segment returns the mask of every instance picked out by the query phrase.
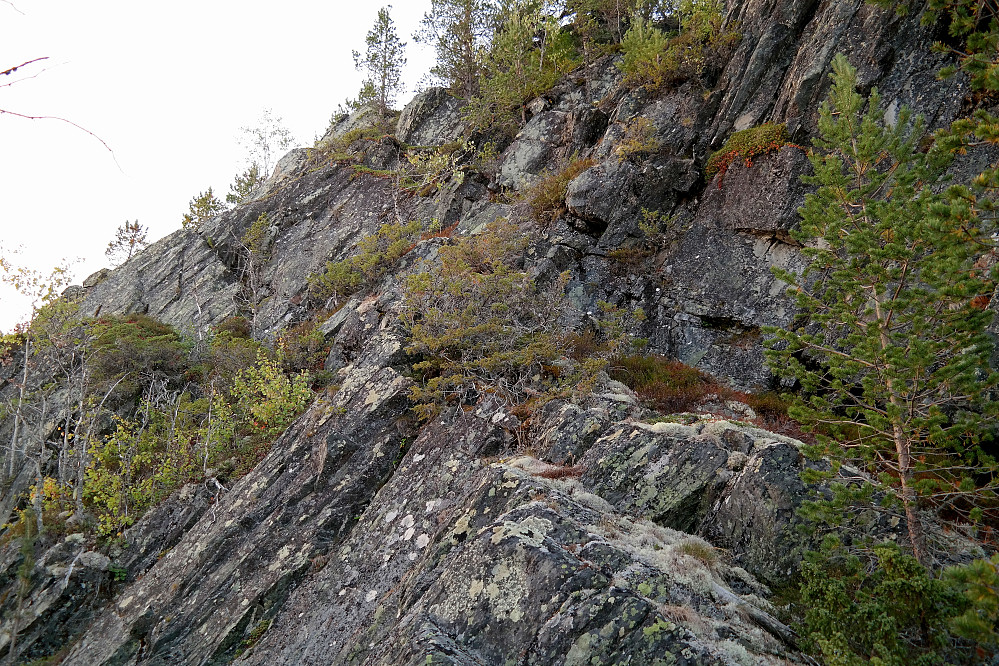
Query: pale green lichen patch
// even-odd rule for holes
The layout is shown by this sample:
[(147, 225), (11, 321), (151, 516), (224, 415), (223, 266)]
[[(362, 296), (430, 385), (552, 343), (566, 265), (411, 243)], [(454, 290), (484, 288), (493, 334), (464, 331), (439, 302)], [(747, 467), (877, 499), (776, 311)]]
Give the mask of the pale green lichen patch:
[(491, 542), (496, 545), (507, 538), (515, 538), (526, 545), (536, 548), (542, 547), (543, 541), (553, 527), (551, 521), (533, 515), (519, 522), (506, 521), (501, 525), (494, 527)]

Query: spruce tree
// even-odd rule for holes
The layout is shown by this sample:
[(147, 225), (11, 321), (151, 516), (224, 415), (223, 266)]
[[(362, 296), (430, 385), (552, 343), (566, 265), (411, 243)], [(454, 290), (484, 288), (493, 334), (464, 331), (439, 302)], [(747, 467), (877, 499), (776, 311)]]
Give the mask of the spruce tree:
[(922, 152), (923, 122), (903, 110), (894, 126), (886, 126), (876, 89), (866, 103), (856, 92), (856, 72), (841, 54), (833, 62), (833, 84), (829, 100), (821, 106), (817, 147), (810, 156), (815, 175), (804, 180), (819, 187), (800, 210), (802, 225), (795, 235), (811, 262), (803, 275), (777, 272), (791, 287), (806, 324), (789, 331), (772, 329), (770, 360), (775, 371), (799, 382), (802, 392), (791, 413), (814, 431), (818, 443), (809, 453), (831, 457), (835, 471), (845, 462), (867, 471), (887, 505), (903, 509), (914, 556), (928, 563), (921, 510), (930, 503), (978, 517), (980, 501), (993, 496), (995, 461), (980, 449), (981, 437), (994, 428), (997, 404), (991, 397), (999, 379), (988, 363), (994, 346), (985, 329), (994, 315), (981, 304), (995, 290), (997, 274), (979, 261), (990, 239), (976, 215), (960, 215), (951, 198), (961, 195), (959, 187), (941, 192), (951, 152), (934, 147)]
[(404, 54), (406, 43), (399, 41), (394, 22), (389, 15), (390, 5), (379, 10), (375, 23), (366, 35), (366, 50), (363, 58), (360, 52), (353, 51), (356, 69), (367, 71), (368, 78), (365, 82), (359, 101), (363, 96), (369, 85), (373, 86), (375, 95), (374, 99), (381, 117), (386, 115), (401, 88), (401, 73), (406, 61)]

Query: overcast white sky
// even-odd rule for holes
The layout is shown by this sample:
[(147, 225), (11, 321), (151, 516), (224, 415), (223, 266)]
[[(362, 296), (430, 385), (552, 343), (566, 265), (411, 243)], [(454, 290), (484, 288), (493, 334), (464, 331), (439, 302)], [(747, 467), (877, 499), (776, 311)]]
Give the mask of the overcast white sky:
[[(121, 223), (136, 219), (149, 228), (152, 241), (177, 229), (191, 197), (211, 186), (222, 200), (234, 176), (244, 168), (245, 152), (238, 146), (239, 127), (253, 125), (266, 107), (282, 118), (302, 146), (322, 135), (337, 104), (358, 91), (363, 74), (354, 70), (351, 50), (364, 50), (364, 38), (383, 3), (348, 2), (343, 0), (174, 0), (168, 3), (111, 0), (0, 0), (0, 71), (42, 55), (49, 59), (1, 82), (21, 81), (0, 89), (0, 109), (24, 114), (61, 116), (88, 129), (110, 145), (113, 156), (96, 139), (67, 124), (53, 120), (28, 120), (0, 113), (0, 245), (7, 254), (21, 246), (15, 261), (46, 272), (63, 259), (81, 259), (72, 267), (78, 281), (107, 264), (104, 249)], [(390, 10), (401, 38), (408, 42), (403, 104), (433, 61), (433, 52), (413, 42), (412, 34), (431, 0), (396, 0)], [(25, 315), (26, 304), (10, 290), (0, 287), (0, 331), (5, 331)]]

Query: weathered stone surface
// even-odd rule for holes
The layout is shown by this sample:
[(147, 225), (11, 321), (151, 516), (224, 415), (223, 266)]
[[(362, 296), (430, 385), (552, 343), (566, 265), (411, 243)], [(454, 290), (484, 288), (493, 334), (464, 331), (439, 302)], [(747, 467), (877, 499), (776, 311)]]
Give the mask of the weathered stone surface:
[(716, 176), (706, 188), (700, 215), (717, 220), (728, 230), (743, 231), (793, 243), (787, 232), (798, 224), (799, 218), (797, 211), (804, 203), (806, 187), (800, 180), (801, 175), (810, 173), (810, 166), (803, 149), (788, 145), (775, 154), (758, 157), (752, 166), (747, 167), (742, 160), (735, 160), (724, 175)]
[(405, 108), (399, 118), (396, 129), (396, 137), (405, 144), (422, 146), (431, 145), (439, 145), (459, 138), (461, 134), (460, 102), (442, 87), (431, 87), (415, 96)]
[[(409, 410), (410, 364), (398, 322), (399, 277), (436, 258), (445, 238), (421, 240), (384, 281), (354, 296), (320, 328), (331, 348), (327, 365), (339, 390), (319, 398), (249, 475), (233, 484), (211, 477), (182, 489), (125, 533), (125, 547), (100, 554), (79, 536), (40, 543), (17, 629), (23, 657), (44, 657), (71, 645), (63, 664), (388, 664), (601, 663), (759, 664), (800, 662), (768, 605), (766, 584), (785, 582), (805, 547), (794, 530), (796, 509), (806, 496), (799, 443), (741, 423), (691, 417), (688, 425), (644, 422), (648, 414), (626, 389), (602, 378), (595, 392), (572, 403), (552, 402), (529, 420), (487, 400), (417, 427)], [(330, 304), (311, 302), (307, 277), (332, 260), (342, 260), (382, 224), (418, 219), (427, 226), (474, 234), (499, 217), (525, 218), (529, 211), (515, 195), (576, 157), (598, 161), (568, 186), (567, 214), (528, 247), (523, 264), (542, 285), (569, 270), (569, 299), (579, 311), (565, 325), (593, 326), (597, 300), (644, 309), (649, 319), (631, 332), (650, 339), (649, 351), (680, 358), (740, 387), (764, 387), (772, 380), (761, 359), (762, 326), (788, 324), (795, 314), (771, 268), (802, 271), (803, 257), (787, 236), (806, 190), (798, 179), (809, 167), (794, 147), (729, 170), (720, 189), (702, 178), (703, 162), (733, 131), (767, 121), (786, 122), (796, 142), (807, 145), (834, 52), (843, 51), (861, 68), (861, 88), (880, 87), (890, 122), (908, 102), (938, 127), (956, 117), (966, 92), (963, 79), (934, 80), (943, 56), (927, 54), (931, 30), (858, 0), (739, 0), (729, 10), (744, 37), (708, 91), (694, 81), (656, 95), (623, 87), (619, 55), (604, 57), (527, 105), (530, 120), (500, 157), (496, 175), (478, 174), (469, 162), (422, 197), (395, 189), (393, 180), (324, 161), (321, 153), (291, 152), (249, 202), (191, 230), (179, 230), (114, 270), (85, 280), (83, 314), (146, 312), (197, 336), (236, 311), (251, 317), (256, 335), (267, 337)], [(396, 137), (354, 141), (364, 166), (395, 170), (405, 144), (440, 145), (461, 136), (458, 103), (439, 88), (420, 94), (399, 118)], [(19, 549), (11, 542), (0, 549), (0, 659), (12, 635)], [(270, 223), (258, 294), (248, 294), (244, 233), (265, 212)], [(34, 480), (34, 465), (22, 460), (0, 494), (0, 512), (8, 515)], [(648, 118), (654, 141), (634, 154), (619, 150), (633, 122)], [(377, 123), (370, 107), (330, 127), (326, 142)], [(0, 398), (14, 396), (20, 358), (0, 369)], [(659, 215), (660, 234), (642, 232), (643, 210)], [(52, 413), (69, 413), (67, 397), (60, 393)], [(10, 435), (9, 419), (0, 424), (0, 440)], [(897, 534), (899, 525), (877, 526), (885, 534)]]

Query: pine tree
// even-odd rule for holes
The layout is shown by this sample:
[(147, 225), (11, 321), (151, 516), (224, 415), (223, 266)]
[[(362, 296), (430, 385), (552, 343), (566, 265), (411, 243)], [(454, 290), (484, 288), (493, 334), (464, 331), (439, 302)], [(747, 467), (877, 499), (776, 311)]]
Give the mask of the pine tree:
[(799, 381), (804, 397), (799, 398), (791, 414), (814, 430), (818, 443), (809, 453), (830, 456), (836, 470), (845, 461), (869, 472), (889, 504), (904, 510), (913, 554), (924, 563), (929, 562), (920, 510), (928, 501), (977, 517), (976, 501), (994, 495), (989, 477), (996, 471), (996, 462), (978, 447), (981, 437), (993, 427), (999, 410), (989, 394), (999, 383), (999, 376), (988, 367), (993, 345), (985, 330), (994, 314), (981, 308), (981, 296), (994, 293), (997, 275), (979, 260), (990, 238), (975, 216), (959, 215), (948, 197), (960, 195), (959, 187), (939, 195), (950, 152), (934, 147), (925, 153), (919, 150), (924, 126), (904, 110), (894, 127), (885, 127), (876, 89), (866, 103), (856, 92), (856, 72), (841, 54), (833, 62), (833, 85), (829, 100), (821, 106), (817, 148), (810, 157), (816, 175), (804, 180), (819, 187), (800, 210), (803, 222), (796, 235), (811, 262), (803, 276), (777, 272), (792, 288), (800, 311), (810, 324), (790, 331), (772, 330), (770, 361), (775, 371)]
[(213, 217), (225, 211), (225, 206), (213, 193), (211, 186), (206, 192), (201, 192), (189, 202), (189, 212), (184, 214), (181, 225), (185, 228), (199, 226)]
[(470, 101), (467, 114), (472, 126), (483, 129), (501, 127), (512, 130), (513, 120), (518, 116), (521, 123), (527, 122), (525, 104), (538, 95), (550, 89), (557, 79), (577, 65), (569, 34), (563, 31), (556, 18), (539, 3), (517, 0), (504, 7), (499, 26), (483, 65), (487, 74), (481, 83), (478, 95)]
[(379, 9), (376, 22), (366, 35), (366, 51), (363, 57), (359, 51), (353, 51), (356, 69), (367, 71), (368, 77), (362, 90), (362, 94), (370, 82), (375, 92), (375, 101), (380, 116), (384, 118), (401, 88), (401, 73), (406, 61), (404, 53), (406, 44), (400, 41), (396, 32), (395, 25), (389, 14), (392, 5)]
[(483, 59), (492, 37), (499, 8), (495, 0), (432, 0), (431, 11), (425, 14), (419, 31), (414, 36), (417, 42), (432, 44), (437, 51), (437, 63), (431, 70), (431, 74), (446, 83), (454, 93), (469, 100), (478, 92), (480, 79), (483, 71)]
[(127, 221), (117, 228), (115, 239), (108, 243), (105, 253), (110, 259), (118, 264), (126, 262), (132, 258), (137, 252), (148, 244), (146, 240), (148, 229), (140, 225), (137, 220), (133, 222)]
[(264, 181), (257, 163), (253, 163), (248, 169), (241, 174), (237, 175), (234, 182), (230, 186), (230, 191), (226, 196), (226, 203), (233, 205), (237, 205), (246, 201), (252, 191)]

